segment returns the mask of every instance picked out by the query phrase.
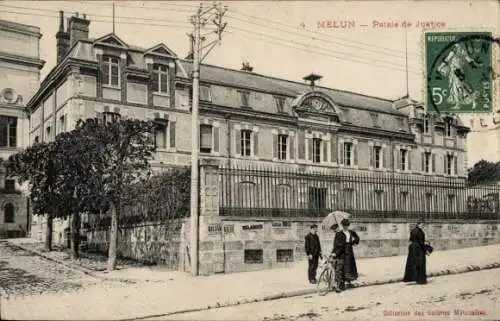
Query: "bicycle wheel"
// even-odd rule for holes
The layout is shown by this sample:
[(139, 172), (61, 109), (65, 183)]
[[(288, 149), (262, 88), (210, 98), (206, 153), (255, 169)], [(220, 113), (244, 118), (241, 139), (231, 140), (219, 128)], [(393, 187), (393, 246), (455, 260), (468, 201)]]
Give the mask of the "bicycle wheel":
[(330, 291), (332, 282), (332, 272), (329, 268), (325, 268), (321, 273), (318, 279), (317, 288), (317, 293), (322, 296), (327, 294)]

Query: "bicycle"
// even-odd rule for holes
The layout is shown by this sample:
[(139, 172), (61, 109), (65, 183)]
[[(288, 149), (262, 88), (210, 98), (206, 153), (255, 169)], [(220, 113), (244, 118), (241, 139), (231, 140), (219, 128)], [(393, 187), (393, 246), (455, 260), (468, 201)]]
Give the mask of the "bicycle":
[(317, 293), (322, 296), (325, 295), (332, 290), (332, 286), (335, 278), (334, 258), (331, 254), (323, 261), (320, 274), (317, 283)]

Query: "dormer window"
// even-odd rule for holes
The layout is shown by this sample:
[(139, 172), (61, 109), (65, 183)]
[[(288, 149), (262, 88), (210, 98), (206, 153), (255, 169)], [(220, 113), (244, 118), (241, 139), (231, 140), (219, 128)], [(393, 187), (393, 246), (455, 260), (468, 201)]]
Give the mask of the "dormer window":
[(424, 132), (425, 134), (429, 134), (430, 132), (430, 121), (429, 116), (424, 116)]
[(210, 86), (203, 85), (201, 86), (200, 87), (200, 100), (203, 101), (211, 102), (211, 90)]
[(163, 94), (168, 94), (169, 92), (169, 84), (168, 67), (164, 65), (154, 65), (153, 67), (152, 78), (152, 88), (153, 92)]
[(249, 107), (249, 92), (243, 91), (239, 91), (240, 105), (242, 107)]
[(119, 62), (119, 58), (113, 57), (104, 57), (103, 60), (103, 85), (107, 86), (116, 87), (120, 87), (120, 75)]
[(275, 101), (278, 114), (279, 113), (284, 113), (285, 99), (286, 98), (280, 97), (275, 97)]
[(446, 137), (451, 137), (452, 135), (452, 121), (448, 119), (448, 120), (445, 121), (445, 133)]

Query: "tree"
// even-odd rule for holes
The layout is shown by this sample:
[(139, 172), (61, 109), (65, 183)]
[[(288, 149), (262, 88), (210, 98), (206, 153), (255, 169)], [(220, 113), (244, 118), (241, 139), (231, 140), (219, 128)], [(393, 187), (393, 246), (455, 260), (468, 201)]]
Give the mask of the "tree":
[(147, 180), (151, 174), (149, 161), (152, 157), (155, 147), (153, 136), (155, 128), (153, 123), (134, 119), (118, 120), (103, 122), (93, 119), (79, 122), (76, 129), (80, 137), (86, 137), (86, 147), (88, 155), (84, 157), (92, 164), (93, 179), (86, 186), (91, 187), (92, 191), (89, 195), (89, 201), (92, 196), (100, 204), (105, 204), (109, 205), (111, 220), (108, 256), (108, 270), (114, 270), (116, 266), (118, 227), (122, 206), (126, 201), (128, 188), (133, 185)]
[(45, 249), (49, 251), (52, 249), (52, 237), (53, 219), (65, 214), (58, 211), (58, 198), (56, 185), (57, 175), (55, 163), (56, 153), (56, 145), (53, 143), (47, 143), (37, 144), (10, 156), (6, 163), (7, 175), (16, 177), (19, 183), (29, 182), (30, 197), (34, 215), (46, 215), (47, 218), (45, 244)]
[(496, 182), (500, 181), (500, 162), (495, 163), (484, 160), (481, 160), (474, 165), (469, 171), (468, 176), (468, 183), (471, 185), (476, 185), (480, 184)]

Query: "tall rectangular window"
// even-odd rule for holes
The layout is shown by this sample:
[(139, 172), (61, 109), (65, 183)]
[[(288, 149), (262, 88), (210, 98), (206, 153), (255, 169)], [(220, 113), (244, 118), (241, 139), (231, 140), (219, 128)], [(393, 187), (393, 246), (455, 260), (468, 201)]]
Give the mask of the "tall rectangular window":
[(408, 158), (408, 151), (405, 149), (400, 149), (400, 170), (404, 171), (407, 170)]
[(353, 164), (353, 143), (349, 142), (344, 142), (343, 151), (344, 164), (347, 166), (352, 166)]
[(424, 155), (424, 170), (426, 173), (430, 173), (432, 170), (432, 163), (431, 165), (432, 154), (429, 152), (425, 152)]
[(382, 147), (380, 146), (374, 146), (374, 164), (375, 168), (380, 169), (382, 166)]
[(313, 146), (313, 150), (312, 148), (313, 153), (312, 158), (314, 163), (320, 163), (321, 161), (321, 152), (322, 140), (319, 138), (313, 138), (312, 142)]
[(17, 117), (0, 116), (0, 147), (17, 147)]
[(240, 139), (241, 141), (241, 155), (244, 156), (251, 156), (251, 141), (252, 131), (248, 130), (242, 130)]
[(284, 135), (280, 134), (279, 136), (278, 134), (278, 159), (281, 160), (286, 160), (287, 158), (287, 149), (288, 135)]
[(202, 124), (204, 125), (200, 125), (200, 152), (205, 153), (211, 153), (213, 148), (212, 143), (212, 126), (210, 125)]
[(115, 87), (120, 87), (120, 75), (119, 62), (119, 58), (113, 57), (104, 57), (103, 60), (103, 85)]
[(155, 132), (154, 141), (156, 148), (162, 149), (166, 149), (168, 146), (167, 139), (168, 133), (167, 135), (168, 126), (168, 122), (166, 121), (155, 121)]
[(104, 123), (111, 123), (116, 122), (120, 120), (121, 116), (119, 113), (111, 112), (103, 112), (102, 115), (102, 119)]
[(450, 154), (447, 154), (446, 157), (446, 174), (449, 175), (453, 175), (454, 156)]
[(249, 107), (249, 92), (241, 91), (239, 91), (240, 105), (242, 107)]
[(153, 66), (152, 77), (152, 89), (154, 93), (168, 94), (169, 92), (169, 76), (168, 67), (164, 65), (155, 65)]

